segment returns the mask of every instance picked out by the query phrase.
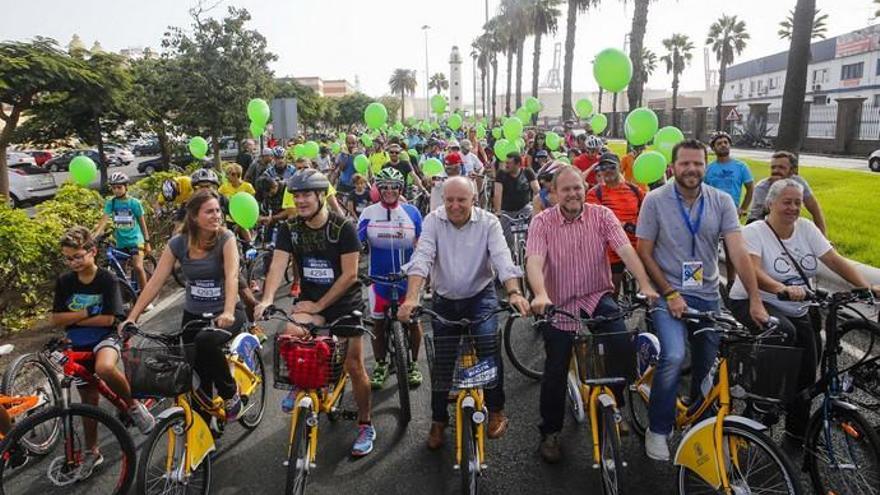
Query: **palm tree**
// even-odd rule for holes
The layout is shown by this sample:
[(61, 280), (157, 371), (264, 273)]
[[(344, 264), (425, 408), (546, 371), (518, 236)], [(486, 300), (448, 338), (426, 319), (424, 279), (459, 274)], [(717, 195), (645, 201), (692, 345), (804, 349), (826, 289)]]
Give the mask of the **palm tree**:
[[(829, 16), (828, 14), (820, 14), (821, 9), (815, 9), (814, 18), (812, 28), (811, 39), (825, 39), (826, 37), (827, 27), (826, 22)], [(777, 33), (780, 39), (791, 39), (794, 22), (794, 11), (792, 8), (785, 20), (779, 23), (780, 27), (779, 31)]]
[[(737, 20), (737, 16), (729, 16), (722, 13), (722, 17), (711, 25), (705, 43), (710, 46), (720, 64), (719, 73), (719, 84), (717, 93), (716, 112), (716, 129), (721, 129), (722, 119), (721, 111), (722, 107), (722, 95), (726, 80), (726, 70), (733, 61), (735, 56), (742, 53), (750, 36), (746, 31), (745, 21)], [(806, 74), (803, 79), (806, 80)]]
[(567, 18), (564, 61), (563, 91), (562, 112), (563, 120), (568, 120), (572, 118), (573, 109), (572, 104), (572, 79), (574, 56), (575, 39), (578, 14), (587, 10), (592, 6), (597, 6), (601, 0), (568, 0)]
[[(648, 7), (651, 0), (635, 0), (632, 23), (629, 37), (630, 41), (630, 56), (633, 66), (633, 76), (627, 89), (628, 102), (630, 109), (636, 108), (636, 104), (641, 105), (644, 88), (646, 81), (646, 75), (642, 65), (644, 60), (642, 56), (644, 45), (644, 39), (648, 17)], [(623, 0), (625, 4), (628, 0)]]
[[(876, 10), (873, 17), (874, 19), (879, 18), (880, 18), (880, 8), (877, 9), (879, 10)], [(873, 0), (873, 3), (880, 5), (880, 0)]]
[(807, 71), (811, 56), (810, 44), (815, 28), (814, 16), (818, 12), (815, 8), (816, 0), (798, 0), (793, 14), (792, 33), (786, 72), (780, 121), (776, 143), (776, 148), (790, 151), (796, 153), (800, 150), (802, 134), (801, 129), (803, 114), (803, 104), (806, 92)]
[(562, 4), (562, 0), (531, 0), (530, 13), (533, 23), (532, 31), (534, 35), (534, 41), (532, 71), (532, 82), (531, 95), (537, 99), (538, 93), (538, 85), (540, 69), (540, 60), (542, 36), (549, 34), (556, 34), (558, 27), (558, 19), (561, 15), (561, 11), (558, 7)]
[(401, 105), (400, 109), (401, 113), (401, 118), (400, 122), (404, 122), (405, 104), (405, 94), (414, 94), (417, 83), (415, 72), (407, 69), (397, 68), (393, 73), (389, 80), (389, 84), (392, 94), (400, 94), (401, 100)]
[(444, 73), (436, 73), (431, 76), (428, 85), (429, 89), (435, 89), (439, 95), (443, 90), (448, 89), (449, 85), (448, 81)]
[(665, 63), (667, 72), (673, 74), (672, 89), (672, 118), (673, 126), (678, 126), (677, 109), (677, 100), (679, 87), (680, 77), (686, 67), (692, 59), (692, 51), (694, 47), (687, 35), (675, 33), (671, 37), (663, 40), (662, 43), (668, 53), (659, 58)]
[[(480, 71), (481, 103), (483, 115), (486, 116), (486, 81), (488, 66), (489, 55), (484, 44), (483, 34), (474, 40), (471, 45), (472, 50), (471, 55), (477, 67)], [(476, 117), (476, 106), (473, 113)]]
[(484, 33), (483, 35), (487, 52), (489, 55), (489, 63), (492, 69), (492, 84), (490, 104), (491, 109), (492, 123), (494, 125), (496, 118), (496, 107), (498, 68), (498, 54), (504, 52), (506, 45), (506, 39), (504, 36), (502, 22), (497, 15), (488, 21), (484, 27)]
[(643, 46), (642, 48), (641, 63), (641, 80), (642, 89), (639, 93), (638, 105), (640, 108), (643, 104), (643, 96), (644, 92), (643, 89), (646, 84), (649, 77), (653, 74), (657, 67), (658, 60), (656, 54)]
[(522, 105), (522, 78), (524, 47), (526, 37), (532, 34), (531, 32), (534, 26), (531, 21), (529, 5), (535, 0), (502, 0), (500, 7), (502, 16), (504, 16), (508, 25), (508, 36), (510, 37), (511, 47), (515, 52), (516, 56), (516, 72), (515, 103), (517, 109)]

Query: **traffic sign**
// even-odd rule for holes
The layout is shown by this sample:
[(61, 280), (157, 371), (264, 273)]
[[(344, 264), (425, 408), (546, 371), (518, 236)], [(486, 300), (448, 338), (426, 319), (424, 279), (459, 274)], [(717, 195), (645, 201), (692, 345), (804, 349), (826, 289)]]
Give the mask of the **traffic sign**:
[(735, 107), (730, 109), (730, 111), (725, 118), (725, 121), (739, 121), (742, 119), (742, 115), (738, 112), (737, 111)]

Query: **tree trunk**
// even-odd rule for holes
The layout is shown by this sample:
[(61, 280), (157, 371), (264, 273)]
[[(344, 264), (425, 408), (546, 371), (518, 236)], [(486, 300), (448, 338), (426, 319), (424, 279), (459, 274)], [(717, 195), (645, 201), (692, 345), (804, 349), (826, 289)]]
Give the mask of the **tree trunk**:
[(521, 38), (517, 46), (516, 89), (516, 109), (522, 108), (522, 78), (524, 47), (524, 38)]
[(160, 148), (160, 152), (162, 163), (168, 168), (170, 164), (171, 154), (169, 147), (169, 141), (166, 127), (163, 122), (155, 127), (155, 130)]
[(627, 92), (629, 108), (634, 109), (637, 105), (641, 106), (642, 97), (645, 81), (642, 80), (643, 72), (641, 55), (648, 17), (647, 15), (648, 11), (649, 0), (635, 0), (634, 12), (630, 34), (630, 57), (633, 67), (633, 74)]
[(573, 0), (568, 0), (568, 13), (566, 29), (564, 64), (563, 86), (562, 115), (563, 121), (570, 120), (573, 114), (572, 99), (572, 77), (577, 17), (577, 3)]
[(802, 144), (803, 103), (805, 96), (808, 67), (811, 56), (810, 45), (816, 0), (797, 0), (793, 21), (792, 33), (787, 66), (779, 128), (775, 148), (789, 151), (798, 154)]
[(508, 117), (511, 112), (510, 99), (511, 101), (511, 87), (513, 71), (513, 61), (515, 54), (515, 47), (514, 43), (510, 42), (508, 43), (507, 62), (507, 81), (505, 100), (505, 113)]
[(497, 84), (498, 70), (497, 58), (494, 58), (492, 64), (494, 75), (492, 83), (491, 98), (491, 111), (492, 121), (491, 125), (494, 127), (497, 118), (496, 113)]
[(674, 73), (672, 85), (672, 125), (678, 128), (677, 109), (677, 100), (679, 85), (679, 73)]
[[(12, 140), (12, 136), (17, 126), (24, 105), (15, 105), (7, 117), (0, 108), (0, 115), (2, 115), (5, 126), (0, 134), (0, 199), (5, 198), (10, 198), (9, 187), (8, 164), (6, 155), (7, 149)], [(28, 106), (29, 106), (30, 97), (28, 98)]]
[(104, 145), (100, 120), (100, 116), (96, 115), (95, 120), (96, 139), (98, 155), (100, 162), (99, 166), (100, 178), (99, 190), (104, 194), (108, 189), (107, 185), (108, 177), (108, 168), (109, 164), (104, 151)]
[(538, 96), (539, 75), (540, 69), (540, 61), (542, 37), (540, 33), (537, 33), (534, 38), (533, 57), (531, 96), (537, 98)]
[(722, 131), (722, 97), (723, 91), (726, 81), (726, 75), (727, 63), (723, 60), (719, 70), (719, 84), (716, 97), (717, 97), (716, 104), (716, 131)]
[(488, 115), (487, 112), (487, 105), (486, 105), (488, 97), (486, 90), (487, 90), (487, 83), (486, 85), (487, 72), (484, 66), (481, 70), (481, 94), (482, 96), (481, 100), (482, 111), (484, 118)]
[(221, 162), (222, 162), (220, 154), (220, 141), (221, 133), (219, 129), (214, 129), (212, 132), (212, 143), (214, 154), (214, 168), (218, 171), (220, 170)]
[(617, 114), (617, 104), (619, 92), (613, 93), (612, 106), (612, 113), (613, 117), (612, 124), (612, 136), (618, 137), (618, 122), (619, 120)]
[(599, 98), (597, 113), (602, 113), (602, 105), (604, 92), (603, 88), (599, 87), (599, 91), (598, 100)]
[(405, 119), (405, 90), (401, 88), (401, 111), (400, 122), (403, 123)]

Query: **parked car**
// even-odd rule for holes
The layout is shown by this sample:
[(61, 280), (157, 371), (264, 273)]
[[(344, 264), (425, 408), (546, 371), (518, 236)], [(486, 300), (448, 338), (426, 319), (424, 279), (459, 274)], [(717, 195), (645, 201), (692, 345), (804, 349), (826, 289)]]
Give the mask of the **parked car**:
[(10, 164), (8, 169), (10, 201), (10, 206), (19, 207), (25, 203), (53, 197), (56, 193), (58, 188), (54, 176), (47, 170), (29, 162), (21, 162), (14, 164)]
[(191, 163), (198, 160), (191, 154), (185, 146), (175, 149), (170, 158), (170, 167), (167, 167), (162, 161), (161, 157), (158, 157), (146, 160), (138, 164), (137, 169), (140, 174), (151, 175), (156, 172), (175, 171), (182, 171)]
[(132, 151), (135, 156), (145, 156), (156, 155), (160, 154), (160, 147), (158, 141), (151, 141), (139, 144), (133, 147)]
[(874, 172), (880, 172), (880, 150), (876, 150), (868, 157), (868, 161), (869, 169)]
[[(100, 167), (101, 161), (97, 150), (90, 149), (88, 150), (71, 150), (66, 152), (59, 156), (55, 157), (44, 164), (44, 168), (45, 168), (52, 172), (68, 171), (70, 163), (76, 156), (83, 155), (87, 156), (93, 160)], [(108, 164), (112, 167), (117, 163), (115, 160), (108, 157)]]
[(53, 158), (55, 156), (52, 152), (44, 150), (30, 150), (25, 152), (32, 157), (33, 157), (37, 166), (44, 166), (45, 163)]
[(6, 151), (7, 166), (23, 164), (27, 164), (36, 165), (36, 162), (34, 158), (26, 153), (22, 152), (12, 151)]
[(106, 155), (110, 164), (114, 163), (119, 166), (126, 166), (130, 164), (134, 161), (135, 157), (131, 151), (124, 147), (114, 145), (104, 146), (105, 157)]
[[(237, 140), (231, 136), (225, 136), (220, 138), (219, 142), (220, 146), (220, 154), (221, 160), (228, 161), (233, 161), (237, 158), (239, 151), (239, 145)], [(209, 149), (208, 154), (213, 156), (213, 146), (209, 144)]]

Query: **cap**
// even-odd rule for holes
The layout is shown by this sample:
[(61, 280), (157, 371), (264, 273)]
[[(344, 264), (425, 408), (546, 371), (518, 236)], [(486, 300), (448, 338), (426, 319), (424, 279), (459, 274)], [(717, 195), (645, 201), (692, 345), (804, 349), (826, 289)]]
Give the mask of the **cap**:
[(447, 145), (450, 148), (459, 148), (461, 147), (459, 143), (459, 142), (453, 139), (454, 140), (450, 140)]
[(616, 170), (619, 169), (619, 159), (616, 154), (608, 152), (610, 153), (603, 153), (600, 157), (599, 161), (596, 167), (596, 171)]
[(388, 152), (394, 151), (399, 152), (401, 151), (401, 147), (397, 144), (391, 144), (387, 147), (386, 151), (390, 151)]
[(546, 150), (540, 150), (535, 153), (535, 158), (547, 158), (550, 156), (549, 155)]
[(449, 165), (460, 164), (462, 163), (461, 155), (456, 152), (451, 152), (446, 154), (444, 158), (444, 163)]
[(463, 149), (465, 149), (469, 150), (472, 146), (472, 145), (471, 141), (467, 139), (464, 139), (460, 142), (462, 150)]

